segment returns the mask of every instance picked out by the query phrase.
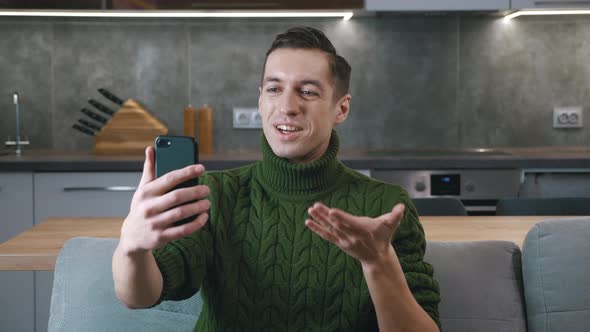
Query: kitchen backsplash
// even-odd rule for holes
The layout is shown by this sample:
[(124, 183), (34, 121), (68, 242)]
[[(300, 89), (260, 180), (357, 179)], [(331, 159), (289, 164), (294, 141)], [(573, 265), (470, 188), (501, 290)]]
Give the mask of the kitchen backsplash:
[(552, 128), (552, 108), (558, 106), (583, 106), (586, 119), (590, 118), (590, 17), (535, 18), (522, 17), (505, 24), (499, 17), (465, 15), (429, 16), (422, 15), (402, 16), (385, 15), (373, 17), (356, 17), (347, 22), (331, 19), (286, 20), (242, 19), (143, 20), (103, 19), (0, 19), (0, 141), (14, 135), (13, 90), (20, 93), (23, 131), (30, 139), (32, 148), (87, 150), (93, 146), (93, 138), (74, 131), (71, 127), (90, 97), (107, 102), (95, 89), (104, 87), (124, 98), (135, 98), (168, 126), (174, 135), (182, 132), (183, 108), (189, 103), (195, 106), (207, 104), (214, 108), (214, 145), (216, 150), (258, 148), (262, 130), (232, 129), (232, 107), (257, 107), (258, 89), (265, 52), (276, 34), (295, 24), (309, 25), (323, 29), (339, 51), (352, 65), (352, 108), (348, 121), (339, 127), (343, 148), (380, 149), (404, 147), (502, 147), (584, 145), (590, 144), (590, 129), (556, 130)]

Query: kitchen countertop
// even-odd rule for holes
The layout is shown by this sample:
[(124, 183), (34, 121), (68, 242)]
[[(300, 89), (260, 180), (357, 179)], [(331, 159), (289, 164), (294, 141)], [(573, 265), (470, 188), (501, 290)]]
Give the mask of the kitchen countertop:
[[(0, 270), (53, 270), (58, 255), (63, 245), (68, 239), (76, 237), (90, 237), (119, 238), (123, 218), (50, 218), (0, 245)], [(428, 241), (469, 241), (498, 240), (511, 241), (521, 246), (527, 233), (534, 224), (542, 220), (557, 219), (569, 219), (573, 217), (559, 216), (446, 216), (422, 216), (420, 219)]]
[[(339, 153), (339, 158), (346, 166), (356, 169), (500, 169), (590, 168), (590, 148), (583, 147), (565, 148), (556, 147), (544, 148), (533, 148), (487, 149), (403, 149), (370, 151), (356, 150), (344, 150)], [(0, 153), (0, 172), (21, 171), (51, 172), (67, 171), (141, 171), (143, 163), (143, 156), (99, 156), (86, 152), (81, 152), (46, 150), (25, 150), (22, 156), (17, 156), (10, 152)], [(261, 158), (261, 152), (252, 150), (229, 150), (200, 156), (200, 160), (208, 170), (228, 169), (252, 163)]]

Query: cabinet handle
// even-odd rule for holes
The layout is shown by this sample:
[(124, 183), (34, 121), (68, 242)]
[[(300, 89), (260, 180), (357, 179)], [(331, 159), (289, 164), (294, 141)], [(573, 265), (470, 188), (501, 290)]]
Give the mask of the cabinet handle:
[(63, 188), (64, 193), (65, 192), (71, 192), (90, 191), (94, 191), (121, 192), (135, 192), (138, 188), (134, 186), (108, 186), (106, 187), (67, 187)]

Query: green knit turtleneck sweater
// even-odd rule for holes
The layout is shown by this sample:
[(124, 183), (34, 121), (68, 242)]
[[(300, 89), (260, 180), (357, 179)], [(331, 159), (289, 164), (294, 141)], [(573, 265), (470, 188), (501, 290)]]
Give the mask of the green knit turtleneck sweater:
[(389, 212), (397, 202), (406, 204), (405, 216), (394, 236), (393, 244), (411, 291), (418, 302), (438, 324), (438, 303), (440, 299), (438, 285), (432, 276), (432, 266), (423, 261), (426, 241), (417, 214), (406, 192), (398, 186), (382, 183), (347, 168), (336, 159), (340, 141), (334, 130), (327, 152), (319, 159), (307, 164), (295, 164), (276, 156), (263, 136), (263, 160), (249, 166), (218, 172), (209, 172), (200, 177), (200, 182), (209, 185), (211, 192), (210, 219), (204, 228), (187, 237), (172, 242), (153, 252), (163, 277), (164, 287), (161, 300), (178, 300), (188, 298), (200, 289), (204, 304), (194, 331), (263, 331), (377, 331), (376, 315), (359, 262), (334, 245), (322, 239), (304, 225), (308, 207), (318, 200), (331, 207), (337, 207), (354, 215), (376, 217)]

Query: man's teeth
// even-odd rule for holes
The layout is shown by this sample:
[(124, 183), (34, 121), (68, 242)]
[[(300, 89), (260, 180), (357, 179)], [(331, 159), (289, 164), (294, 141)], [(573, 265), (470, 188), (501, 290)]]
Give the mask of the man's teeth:
[(286, 131), (291, 132), (299, 131), (302, 130), (298, 128), (285, 125), (278, 125), (277, 128), (278, 129), (282, 131)]

